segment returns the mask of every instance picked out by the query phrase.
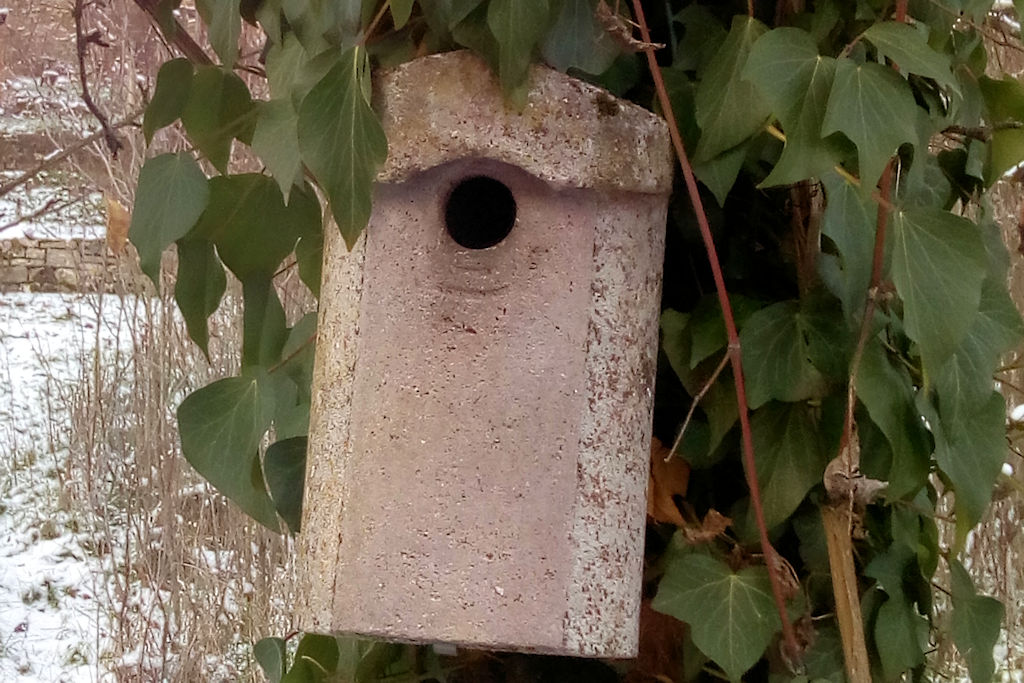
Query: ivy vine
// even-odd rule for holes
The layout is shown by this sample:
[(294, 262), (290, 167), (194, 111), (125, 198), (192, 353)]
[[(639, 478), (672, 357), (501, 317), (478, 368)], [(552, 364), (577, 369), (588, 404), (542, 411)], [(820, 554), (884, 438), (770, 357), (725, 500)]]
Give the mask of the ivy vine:
[[(1011, 76), (993, 76), (986, 53), (990, 0), (637, 1), (632, 5), (583, 0), (196, 0), (216, 61), (184, 43), (185, 57), (164, 62), (143, 122), (146, 139), (180, 121), (192, 148), (149, 158), (139, 178), (130, 233), (145, 273), (159, 284), (161, 254), (173, 245), (178, 257), (175, 296), (193, 341), (207, 350), (207, 321), (227, 289), (225, 268), (242, 283), (245, 316), (240, 375), (215, 382), (186, 397), (178, 411), (183, 454), (217, 489), (269, 529), (299, 531), (315, 316), (288, 327), (272, 278), (292, 253), (308, 289), (318, 294), (323, 233), (320, 197), (350, 247), (370, 217), (373, 180), (387, 153), (387, 141), (371, 103), (373, 72), (430, 53), (468, 47), (491, 64), (511, 108), (523, 106), (531, 65), (541, 61), (665, 114), (675, 134), (682, 172), (669, 214), (655, 432), (666, 446), (653, 459), (646, 578), (651, 607), (690, 626), (646, 632), (639, 661), (616, 669), (633, 680), (766, 679), (895, 680), (924, 677), (935, 626), (934, 581), (941, 563), (951, 576), (952, 637), (975, 683), (992, 680), (1002, 605), (976, 591), (962, 560), (966, 536), (984, 515), (1007, 452), (1004, 398), (994, 389), (1001, 356), (1020, 342), (1024, 328), (1006, 287), (1008, 258), (986, 194), (993, 184), (1024, 160), (1024, 86)], [(272, 681), (471, 680), (478, 658), (440, 658), (433, 650), (306, 634), (290, 657), (284, 638), (257, 642), (254, 654)], [(180, 0), (143, 3), (174, 45), (184, 44), (173, 13)], [(953, 548), (939, 547), (935, 509), (952, 496), (957, 534)], [(261, 63), (237, 51), (244, 21), (266, 36)], [(263, 161), (265, 173), (232, 173), (232, 152), (242, 144)], [(265, 74), (270, 99), (254, 99), (240, 72)], [(644, 652), (660, 636), (673, 639), (654, 670)], [(278, 440), (262, 453), (259, 447), (268, 431)]]

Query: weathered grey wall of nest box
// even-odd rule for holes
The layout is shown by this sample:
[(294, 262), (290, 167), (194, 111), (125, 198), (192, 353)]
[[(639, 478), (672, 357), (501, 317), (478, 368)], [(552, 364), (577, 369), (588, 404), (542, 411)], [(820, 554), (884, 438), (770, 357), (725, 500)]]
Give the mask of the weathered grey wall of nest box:
[[(375, 96), (390, 144), (389, 159), (377, 179), (371, 223), (350, 254), (334, 230), (326, 244), (301, 551), (302, 627), (312, 631), (356, 633), (396, 640), (452, 643), (474, 647), (611, 657), (633, 656), (636, 650), (664, 224), (673, 171), (667, 130), (660, 118), (584, 83), (544, 68), (533, 70), (528, 103), (522, 114), (506, 109), (497, 82), (484, 64), (467, 52), (422, 58), (380, 75)], [(454, 187), (479, 176), (510, 191), (515, 203), (512, 230), (493, 247), (465, 248), (449, 232)], [(470, 204), (479, 188), (470, 182)]]

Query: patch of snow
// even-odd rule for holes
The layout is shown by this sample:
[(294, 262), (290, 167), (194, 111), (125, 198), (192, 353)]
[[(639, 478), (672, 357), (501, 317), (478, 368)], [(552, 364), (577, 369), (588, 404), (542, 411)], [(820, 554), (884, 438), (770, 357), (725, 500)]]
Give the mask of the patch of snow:
[(0, 509), (0, 681), (85, 683), (103, 679), (100, 662), (109, 622), (96, 596), (102, 587), (105, 558), (96, 550), (66, 500), (67, 493), (61, 485), (61, 472), (66, 462), (69, 433), (65, 396), (80, 374), (78, 359), (97, 343), (111, 344), (118, 327), (124, 323), (123, 306), (132, 302), (106, 297), (100, 318), (94, 296), (13, 293), (0, 295), (0, 375), (5, 381), (0, 382)]

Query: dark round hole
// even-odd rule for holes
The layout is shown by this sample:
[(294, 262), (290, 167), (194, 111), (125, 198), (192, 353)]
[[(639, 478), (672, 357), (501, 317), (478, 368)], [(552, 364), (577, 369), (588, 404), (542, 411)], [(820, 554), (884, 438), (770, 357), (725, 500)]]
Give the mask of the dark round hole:
[(457, 244), (469, 249), (485, 249), (501, 242), (512, 230), (516, 217), (516, 202), (510, 189), (502, 182), (486, 176), (477, 176), (463, 180), (450, 192), (445, 209), (445, 220), (448, 233)]

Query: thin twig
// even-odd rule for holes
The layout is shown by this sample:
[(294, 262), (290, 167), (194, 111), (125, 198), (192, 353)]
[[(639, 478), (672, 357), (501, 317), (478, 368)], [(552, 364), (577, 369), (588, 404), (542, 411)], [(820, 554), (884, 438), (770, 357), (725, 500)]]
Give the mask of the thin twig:
[(724, 356), (714, 372), (704, 384), (693, 399), (682, 426), (668, 454), (664, 459), (666, 463), (671, 459), (679, 447), (690, 422), (699, 403), (709, 390), (728, 363), (731, 355), (728, 352), (722, 355)]
[(113, 158), (117, 158), (117, 154), (123, 145), (118, 138), (105, 113), (95, 103), (89, 90), (85, 61), (88, 43), (98, 42), (98, 34), (91, 34), (87, 37), (83, 32), (82, 19), (84, 8), (83, 0), (75, 0), (73, 15), (75, 24), (76, 48), (81, 95), (84, 102), (89, 110), (101, 125), (104, 140)]
[(52, 211), (58, 211), (74, 204), (81, 199), (73, 199), (65, 201), (62, 204), (59, 199), (55, 197), (47, 201), (44, 206), (28, 215), (21, 216), (3, 225), (0, 225), (0, 233), (17, 226), (25, 222), (34, 220)]
[[(106, 134), (106, 130), (100, 129), (56, 154), (49, 156), (32, 169), (24, 173), (13, 180), (0, 186), (0, 198), (30, 181), (35, 177), (58, 164), (79, 151), (103, 138)], [(110, 125), (115, 130), (131, 125), (137, 125), (137, 119), (146, 109), (142, 107), (132, 112), (125, 119)]]
[[(785, 654), (794, 661), (799, 657), (799, 648), (794, 630), (788, 615), (777, 556), (768, 536), (756, 467), (743, 374), (741, 348), (733, 313), (713, 238), (694, 174), (682, 141), (664, 81), (653, 50), (649, 48), (644, 50), (662, 111), (682, 170), (688, 193), (704, 243), (722, 311), (728, 339), (728, 355), (731, 361), (736, 392), (743, 451), (744, 468), (761, 545), (766, 561), (773, 595), (781, 622)], [(641, 0), (631, 0), (643, 41), (649, 44), (651, 40)]]

